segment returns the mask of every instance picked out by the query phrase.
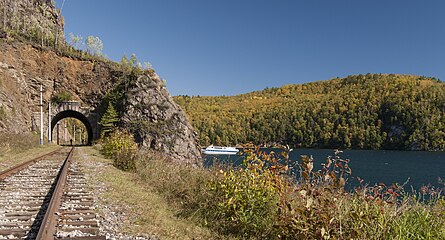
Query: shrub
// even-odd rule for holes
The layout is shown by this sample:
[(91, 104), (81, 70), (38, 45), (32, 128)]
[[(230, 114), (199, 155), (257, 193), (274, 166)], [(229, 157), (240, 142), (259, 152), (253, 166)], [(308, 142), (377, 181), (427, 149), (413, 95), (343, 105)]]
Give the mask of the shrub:
[[(281, 191), (279, 209), (280, 209), (276, 225), (278, 236), (285, 239), (293, 238), (302, 239), (317, 239), (330, 238), (337, 235), (336, 231), (339, 225), (337, 220), (339, 216), (339, 208), (344, 197), (344, 187), (347, 176), (351, 171), (348, 166), (349, 160), (344, 160), (340, 158), (337, 151), (335, 157), (328, 157), (320, 170), (314, 172), (314, 162), (311, 156), (302, 156), (301, 163), (296, 166), (298, 169), (298, 176), (292, 177), (297, 180), (292, 182), (286, 191)], [(285, 151), (286, 161), (288, 161), (288, 155)]]
[(69, 101), (73, 98), (72, 97), (71, 93), (66, 91), (63, 91), (59, 93), (53, 96), (52, 95), (51, 101), (56, 104), (59, 104), (63, 102)]
[(105, 156), (113, 159), (113, 165), (118, 168), (126, 171), (135, 170), (135, 157), (137, 150), (137, 145), (134, 140), (133, 136), (125, 130), (120, 129), (116, 129), (103, 139), (103, 143), (101, 151)]
[(265, 154), (254, 150), (250, 150), (246, 152), (247, 156), (241, 168), (235, 168), (221, 169), (216, 172), (216, 178), (208, 184), (210, 195), (212, 200), (208, 206), (207, 215), (216, 221), (211, 221), (219, 231), (244, 237), (255, 236), (262, 238), (270, 238), (274, 233), (274, 224), (276, 223), (280, 198), (280, 193), (283, 189), (284, 183), (277, 166), (269, 154)]

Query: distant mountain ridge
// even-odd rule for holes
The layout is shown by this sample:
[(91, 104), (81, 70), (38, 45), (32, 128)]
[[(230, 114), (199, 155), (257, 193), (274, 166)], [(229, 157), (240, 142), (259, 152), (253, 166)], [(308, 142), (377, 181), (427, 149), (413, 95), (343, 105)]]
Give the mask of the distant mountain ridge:
[(419, 76), (388, 74), (367, 74), (297, 85), (288, 85), (278, 88), (272, 88), (231, 97), (200, 97), (178, 96), (174, 99), (187, 113), (199, 137), (201, 145), (215, 144), (232, 145), (250, 142), (267, 145), (276, 144), (285, 144), (300, 147), (371, 149), (428, 150), (445, 150), (445, 84), (437, 79)]

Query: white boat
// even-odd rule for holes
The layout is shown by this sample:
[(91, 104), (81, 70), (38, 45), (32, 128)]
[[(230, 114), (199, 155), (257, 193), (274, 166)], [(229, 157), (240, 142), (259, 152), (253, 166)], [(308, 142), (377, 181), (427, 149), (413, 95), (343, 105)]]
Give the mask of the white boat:
[(233, 147), (226, 147), (216, 146), (210, 145), (210, 146), (204, 149), (203, 148), (203, 153), (209, 155), (234, 155), (238, 153), (239, 151), (239, 150)]

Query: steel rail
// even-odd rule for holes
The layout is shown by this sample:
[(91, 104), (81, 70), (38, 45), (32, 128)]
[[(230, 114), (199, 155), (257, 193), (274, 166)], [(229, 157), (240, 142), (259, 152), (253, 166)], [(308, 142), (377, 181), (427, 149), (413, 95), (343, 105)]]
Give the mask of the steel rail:
[(42, 240), (53, 239), (56, 231), (57, 218), (56, 213), (58, 210), (61, 203), (64, 188), (66, 184), (67, 175), (69, 166), (71, 162), (72, 154), (73, 156), (74, 146), (70, 151), (61, 168), (60, 174), (57, 177), (55, 181), (57, 182), (49, 203), (45, 214), (40, 226), (39, 231), (36, 238), (38, 240)]
[(43, 155), (30, 160), (17, 165), (5, 170), (0, 172), (0, 180), (1, 180), (18, 172), (39, 161), (44, 159), (49, 156), (53, 155), (60, 151), (62, 148), (50, 152)]

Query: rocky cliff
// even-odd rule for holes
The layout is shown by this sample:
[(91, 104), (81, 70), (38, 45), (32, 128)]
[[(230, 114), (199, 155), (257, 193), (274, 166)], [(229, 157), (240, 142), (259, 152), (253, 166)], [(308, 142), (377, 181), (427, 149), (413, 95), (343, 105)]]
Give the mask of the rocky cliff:
[(17, 37), (18, 36), (32, 40), (38, 41), (42, 45), (54, 45), (57, 40), (63, 42), (63, 26), (64, 24), (63, 19), (60, 15), (58, 10), (54, 6), (53, 1), (49, 0), (0, 0), (0, 26), (2, 30)]
[[(33, 126), (36, 121), (34, 113), (39, 110), (39, 89), (41, 83), (44, 89), (43, 98), (46, 103), (53, 97), (62, 92), (69, 92), (73, 100), (80, 101), (83, 106), (89, 107), (90, 111), (100, 116), (104, 113), (110, 95), (117, 92), (121, 95), (119, 99), (121, 121), (119, 124), (123, 127), (129, 128), (143, 148), (150, 148), (165, 154), (174, 160), (185, 163), (200, 164), (200, 152), (195, 133), (184, 114), (173, 100), (160, 79), (154, 71), (147, 73), (138, 72), (137, 74), (123, 70), (119, 64), (105, 60), (87, 60), (79, 58), (69, 57), (58, 51), (53, 51), (51, 47), (44, 47), (34, 41), (24, 42), (14, 38), (0, 38), (0, 131), (26, 132), (33, 130)], [(5, 30), (10, 33), (17, 20), (30, 21), (38, 25), (42, 33), (49, 34), (60, 27), (60, 19), (50, 1), (27, 0), (11, 1), (0, 0), (1, 19), (9, 19), (2, 22)], [(22, 20), (28, 14), (29, 19)], [(125, 84), (125, 89), (119, 88)], [(10, 9), (16, 9), (10, 13)]]
[[(137, 140), (145, 147), (160, 151), (174, 154), (174, 158), (196, 160), (196, 156), (200, 156), (200, 152), (196, 138), (196, 134), (179, 106), (175, 103), (162, 82), (157, 75), (150, 76), (146, 75), (141, 75), (129, 85), (126, 95), (126, 103), (124, 106), (123, 125), (134, 132)], [(196, 165), (199, 162), (191, 162)]]

